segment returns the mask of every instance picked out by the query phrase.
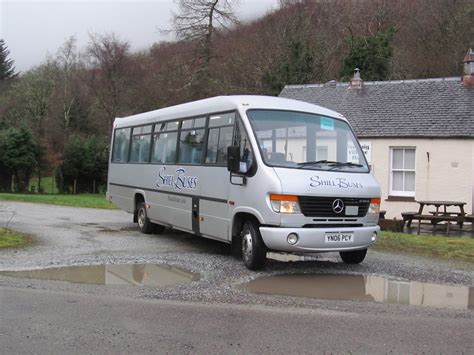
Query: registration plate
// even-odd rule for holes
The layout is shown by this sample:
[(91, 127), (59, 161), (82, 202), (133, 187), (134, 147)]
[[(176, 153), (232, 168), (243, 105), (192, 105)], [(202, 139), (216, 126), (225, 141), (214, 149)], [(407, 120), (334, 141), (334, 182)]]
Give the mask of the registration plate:
[(329, 233), (325, 233), (325, 242), (328, 243), (353, 243), (354, 239), (354, 237), (353, 233), (345, 232), (327, 232)]

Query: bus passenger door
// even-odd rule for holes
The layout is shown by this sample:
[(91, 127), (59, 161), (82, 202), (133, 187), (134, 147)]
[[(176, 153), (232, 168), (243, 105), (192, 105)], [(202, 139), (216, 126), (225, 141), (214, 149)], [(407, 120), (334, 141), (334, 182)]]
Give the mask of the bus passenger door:
[[(199, 233), (208, 237), (225, 241), (229, 240), (228, 232), (229, 218), (229, 208), (228, 204), (229, 188), (229, 174), (227, 170), (227, 147), (232, 145), (236, 112), (228, 112), (210, 115), (208, 122), (208, 131), (206, 151), (204, 159), (204, 164), (199, 169), (199, 176), (200, 194), (198, 208), (193, 202), (193, 209), (199, 208), (198, 216), (199, 222)], [(193, 226), (196, 226), (196, 221), (193, 220)], [(197, 216), (194, 214), (193, 219)]]

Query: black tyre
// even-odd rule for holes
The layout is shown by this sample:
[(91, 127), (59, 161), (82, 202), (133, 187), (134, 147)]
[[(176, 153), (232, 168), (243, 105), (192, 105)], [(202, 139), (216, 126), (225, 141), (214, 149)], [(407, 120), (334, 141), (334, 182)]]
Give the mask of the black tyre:
[(363, 249), (359, 250), (342, 252), (339, 253), (344, 263), (351, 264), (358, 264), (362, 262), (364, 260), (367, 253), (367, 249)]
[(154, 232), (155, 226), (149, 219), (147, 215), (147, 210), (144, 202), (142, 202), (138, 205), (137, 214), (138, 225), (139, 227), (141, 232), (145, 234), (150, 234)]
[(258, 223), (251, 220), (247, 220), (249, 221), (244, 222), (241, 233), (241, 241), (242, 259), (246, 267), (251, 270), (256, 270), (260, 269), (264, 266), (266, 258), (266, 248), (262, 240), (258, 227)]

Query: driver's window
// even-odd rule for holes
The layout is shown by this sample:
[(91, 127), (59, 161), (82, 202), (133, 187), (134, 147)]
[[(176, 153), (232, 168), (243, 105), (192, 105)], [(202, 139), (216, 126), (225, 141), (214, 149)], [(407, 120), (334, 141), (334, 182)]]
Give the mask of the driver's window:
[(246, 133), (243, 125), (240, 120), (237, 120), (236, 125), (236, 129), (234, 139), (234, 145), (239, 146), (240, 148), (240, 167), (239, 172), (243, 173), (247, 173), (250, 169), (253, 163), (254, 156), (252, 151), (250, 142)]

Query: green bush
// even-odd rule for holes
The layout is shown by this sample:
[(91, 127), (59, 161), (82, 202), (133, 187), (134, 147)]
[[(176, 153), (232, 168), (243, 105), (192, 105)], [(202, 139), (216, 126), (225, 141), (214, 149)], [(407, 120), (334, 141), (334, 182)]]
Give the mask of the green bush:
[(56, 175), (56, 180), (59, 191), (69, 193), (74, 192), (74, 181), (76, 181), (76, 193), (93, 192), (95, 184), (95, 192), (99, 192), (99, 186), (106, 184), (109, 152), (108, 141), (104, 139), (93, 136), (87, 138), (79, 136), (72, 136), (66, 145), (63, 157), (63, 163)]

